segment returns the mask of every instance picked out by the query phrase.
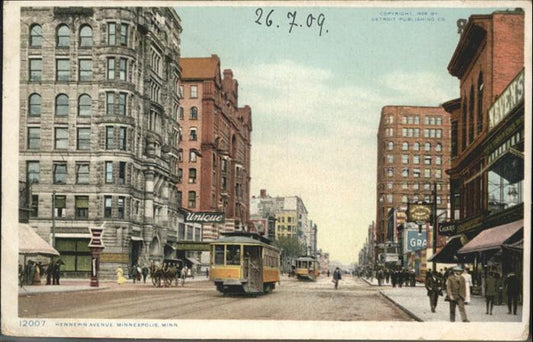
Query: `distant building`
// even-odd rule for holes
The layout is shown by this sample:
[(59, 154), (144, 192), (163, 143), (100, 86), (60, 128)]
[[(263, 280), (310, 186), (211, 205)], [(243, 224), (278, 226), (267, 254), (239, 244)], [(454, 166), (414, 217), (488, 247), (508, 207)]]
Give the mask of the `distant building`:
[(20, 180), (28, 183), (32, 210), (29, 224), (47, 241), (53, 242), (66, 264), (61, 270), (73, 276), (86, 275), (91, 269), (91, 259), (88, 247), (90, 226), (103, 226), (105, 248), (100, 258), (102, 273), (110, 275), (118, 265), (127, 266), (151, 260), (160, 260), (173, 251), (165, 247), (176, 241), (178, 223), (184, 219), (178, 212), (178, 180), (177, 157), (181, 133), (176, 114), (180, 99), (178, 94), (181, 20), (172, 8), (135, 7), (131, 8), (101, 7), (25, 7), (21, 11), (20, 130)]
[(218, 238), (220, 232), (240, 230), (248, 230), (250, 205), (250, 195), (249, 191), (251, 176), (250, 168), (251, 148), (252, 116), (250, 106), (238, 107), (238, 83), (231, 70), (227, 69), (221, 73), (219, 56), (214, 55), (204, 58), (180, 58), (182, 73), (180, 92), (183, 98), (178, 111), (178, 121), (182, 125), (184, 138), (181, 146), (178, 170), (181, 182), (179, 187), (183, 197), (183, 207), (191, 211), (225, 212), (225, 224), (203, 224), (203, 239), (208, 241)]

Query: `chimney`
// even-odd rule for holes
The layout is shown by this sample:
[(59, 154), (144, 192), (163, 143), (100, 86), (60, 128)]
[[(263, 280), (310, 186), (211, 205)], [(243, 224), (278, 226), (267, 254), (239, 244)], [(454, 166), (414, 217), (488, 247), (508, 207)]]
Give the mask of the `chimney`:
[(231, 69), (225, 69), (223, 72), (224, 79), (233, 79), (233, 73)]
[(261, 189), (260, 192), (260, 198), (266, 198), (267, 194), (267, 193), (266, 189)]

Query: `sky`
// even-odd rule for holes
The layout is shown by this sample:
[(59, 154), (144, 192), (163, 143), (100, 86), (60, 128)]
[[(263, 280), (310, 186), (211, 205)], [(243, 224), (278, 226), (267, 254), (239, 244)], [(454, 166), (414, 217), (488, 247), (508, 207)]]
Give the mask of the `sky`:
[(270, 196), (301, 196), (310, 217), (318, 226), (318, 247), (330, 254), (330, 258), (347, 264), (356, 262), (367, 235), (368, 227), (376, 218), (376, 147), (381, 108), (387, 105), (409, 105), (436, 106), (459, 96), (459, 81), (448, 73), (447, 66), (459, 40), (456, 21), (474, 14), (493, 13), (493, 8), (421, 8), (302, 7), (288, 3), (282, 7), (264, 6), (234, 7), (175, 7), (182, 20), (181, 57), (205, 57), (215, 54), (220, 57), (222, 69), (231, 69), (239, 83), (239, 106), (249, 105), (252, 109), (252, 131), (251, 196), (258, 195), (260, 189), (266, 189)]

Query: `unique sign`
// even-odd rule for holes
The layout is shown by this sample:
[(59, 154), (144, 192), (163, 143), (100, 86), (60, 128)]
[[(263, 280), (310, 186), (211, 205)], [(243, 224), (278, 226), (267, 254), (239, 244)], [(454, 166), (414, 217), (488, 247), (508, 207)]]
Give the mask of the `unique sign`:
[(422, 231), (420, 234), (417, 229), (416, 231), (407, 231), (407, 236), (405, 250), (408, 252), (420, 250), (425, 250), (427, 247), (427, 236), (426, 231)]
[(448, 236), (455, 235), (457, 230), (456, 223), (455, 221), (449, 221), (447, 222), (443, 222), (438, 224), (438, 231), (439, 235), (444, 235)]
[(430, 221), (431, 213), (431, 205), (425, 204), (410, 204), (408, 210), (408, 221), (411, 222), (426, 222)]
[(89, 230), (91, 234), (91, 239), (88, 245), (88, 247), (99, 248), (104, 248), (103, 239), (103, 232), (104, 228), (98, 227), (89, 227)]
[(505, 89), (494, 103), (488, 110), (489, 122), (489, 131), (500, 122), (513, 110), (522, 102), (524, 101), (524, 70), (522, 70)]
[(192, 223), (225, 223), (225, 212), (194, 212), (186, 211), (185, 214), (185, 222)]

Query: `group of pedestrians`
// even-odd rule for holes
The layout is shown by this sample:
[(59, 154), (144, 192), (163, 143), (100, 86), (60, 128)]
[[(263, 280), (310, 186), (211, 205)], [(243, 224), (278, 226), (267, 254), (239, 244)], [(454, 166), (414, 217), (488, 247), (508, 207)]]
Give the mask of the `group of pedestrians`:
[(19, 286), (28, 285), (41, 285), (42, 281), (41, 279), (46, 275), (46, 285), (59, 285), (60, 277), (61, 265), (64, 265), (64, 262), (60, 259), (55, 260), (57, 261), (53, 261), (48, 264), (44, 264), (41, 262), (36, 262), (32, 260), (28, 260), (26, 265), (19, 264), (18, 269)]
[(374, 268), (368, 267), (364, 269), (359, 269), (355, 271), (355, 275), (360, 276), (358, 277), (364, 276), (372, 281), (376, 279), (378, 283), (378, 286), (388, 285), (389, 283), (393, 287), (412, 286), (412, 287), (416, 286), (416, 279), (414, 270), (400, 267), (396, 268), (391, 268), (383, 266), (375, 266)]

